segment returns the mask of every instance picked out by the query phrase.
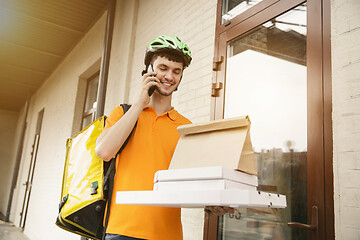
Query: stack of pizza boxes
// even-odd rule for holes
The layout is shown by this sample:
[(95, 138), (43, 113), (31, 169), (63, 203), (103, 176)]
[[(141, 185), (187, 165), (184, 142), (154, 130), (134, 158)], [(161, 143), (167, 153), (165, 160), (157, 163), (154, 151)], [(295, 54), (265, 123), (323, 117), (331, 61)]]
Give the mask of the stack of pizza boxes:
[(196, 124), (183, 125), (178, 128), (178, 131), (181, 136), (173, 156), (169, 169), (159, 171), (155, 174), (154, 181), (154, 191), (183, 191), (241, 189), (256, 190), (258, 185), (258, 181), (255, 161), (250, 136), (250, 121), (248, 116)]
[(214, 167), (208, 167), (194, 168), (163, 170), (159, 171), (155, 174), (154, 183), (154, 191), (171, 191), (175, 190), (179, 191), (206, 190), (215, 190), (238, 189), (257, 190), (258, 181), (257, 176), (248, 174), (232, 169), (225, 168), (221, 166), (216, 166)]

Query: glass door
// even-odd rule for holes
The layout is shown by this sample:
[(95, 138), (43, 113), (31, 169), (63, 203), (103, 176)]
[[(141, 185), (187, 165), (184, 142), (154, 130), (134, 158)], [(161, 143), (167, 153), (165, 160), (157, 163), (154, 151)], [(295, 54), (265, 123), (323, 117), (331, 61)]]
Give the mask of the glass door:
[(274, 18), (227, 43), (226, 75), (224, 109), (224, 118), (230, 118), (238, 116), (249, 115), (251, 122), (250, 134), (257, 164), (259, 184), (258, 190), (286, 195), (288, 207), (284, 209), (241, 209), (238, 218), (231, 214), (227, 214), (220, 219), (218, 235), (218, 240), (257, 239), (275, 239), (280, 240), (307, 239), (307, 231), (294, 231), (287, 226), (287, 222), (307, 222), (306, 185), (307, 139), (307, 77), (306, 54), (306, 2), (279, 16)]
[[(245, 239), (334, 239), (332, 181), (332, 169), (331, 106), (331, 88), (329, 46), (329, 4), (324, 0), (263, 0), (259, 1), (219, 0), (218, 4), (212, 91), (212, 119), (220, 119), (248, 115), (251, 121), (250, 134), (257, 164), (259, 183), (258, 190), (287, 195), (287, 209), (241, 208), (234, 214), (226, 214), (219, 217), (211, 213), (206, 213), (204, 239), (234, 240)], [(241, 4), (241, 11), (231, 11)]]

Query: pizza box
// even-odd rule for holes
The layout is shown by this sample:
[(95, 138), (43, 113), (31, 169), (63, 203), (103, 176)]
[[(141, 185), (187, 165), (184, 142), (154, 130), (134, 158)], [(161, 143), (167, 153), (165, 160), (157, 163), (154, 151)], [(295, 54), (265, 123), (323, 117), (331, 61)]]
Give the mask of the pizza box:
[(161, 170), (156, 172), (154, 178), (154, 182), (162, 182), (183, 181), (206, 180), (217, 180), (221, 179), (230, 180), (236, 182), (244, 183), (245, 184), (254, 186), (258, 186), (258, 177), (254, 175), (249, 174), (233, 169), (226, 168), (221, 166), (214, 166), (212, 167), (188, 168), (181, 169), (177, 169)]
[(240, 207), (251, 208), (284, 208), (287, 206), (286, 201), (286, 196), (277, 194), (245, 189), (229, 189), (225, 190), (190, 190), (168, 191), (120, 191), (116, 192), (115, 204), (132, 205), (155, 206), (165, 207), (188, 208), (203, 208), (207, 206), (226, 206), (236, 208)]
[(155, 182), (153, 190), (156, 191), (169, 191), (190, 190), (214, 190), (237, 189), (243, 189), (256, 190), (256, 186), (253, 186), (246, 184), (234, 181), (223, 179), (218, 179), (214, 180), (201, 180), (181, 181), (159, 182)]

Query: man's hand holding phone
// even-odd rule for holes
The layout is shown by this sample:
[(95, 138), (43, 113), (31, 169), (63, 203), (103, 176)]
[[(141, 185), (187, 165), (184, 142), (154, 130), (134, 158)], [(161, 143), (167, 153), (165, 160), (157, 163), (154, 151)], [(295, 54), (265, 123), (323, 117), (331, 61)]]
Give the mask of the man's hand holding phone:
[(160, 87), (160, 81), (156, 76), (156, 72), (154, 72), (151, 63), (147, 69), (147, 74), (146, 72), (143, 76), (142, 83), (142, 92), (140, 93), (140, 97), (139, 101), (141, 101), (144, 106), (144, 107), (149, 104), (150, 100), (150, 97), (156, 89), (156, 88)]
[[(154, 72), (152, 64), (149, 64), (148, 68), (147, 69), (147, 73), (155, 73), (155, 75), (151, 75), (151, 77), (156, 77), (156, 73)], [(150, 87), (148, 93), (149, 97), (150, 96), (153, 94), (157, 87), (158, 86), (154, 85)]]

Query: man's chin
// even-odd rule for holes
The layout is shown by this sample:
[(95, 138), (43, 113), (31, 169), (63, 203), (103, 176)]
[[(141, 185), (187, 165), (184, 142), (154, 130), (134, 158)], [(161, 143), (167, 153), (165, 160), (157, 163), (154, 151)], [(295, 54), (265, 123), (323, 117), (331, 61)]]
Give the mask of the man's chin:
[(169, 92), (157, 91), (158, 94), (162, 96), (171, 96), (173, 92)]
[(156, 91), (155, 92), (162, 96), (171, 96), (174, 91), (175, 90), (169, 91), (164, 91), (160, 89), (156, 89)]

